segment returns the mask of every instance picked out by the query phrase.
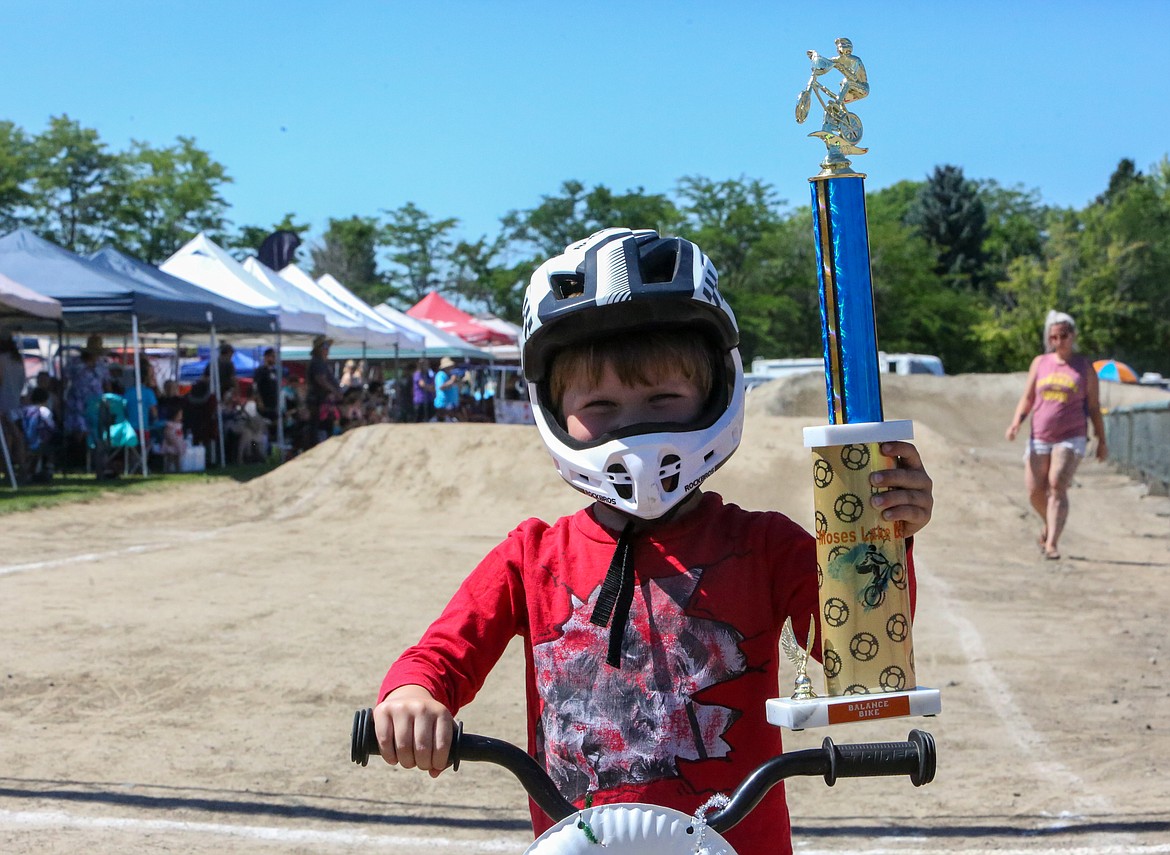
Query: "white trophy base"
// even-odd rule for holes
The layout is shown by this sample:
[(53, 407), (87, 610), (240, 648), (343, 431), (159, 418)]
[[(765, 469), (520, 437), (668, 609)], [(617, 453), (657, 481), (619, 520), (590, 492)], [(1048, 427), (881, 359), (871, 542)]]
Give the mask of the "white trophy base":
[(767, 720), (770, 724), (795, 730), (847, 723), (912, 716), (933, 716), (941, 712), (941, 695), (938, 689), (919, 687), (913, 690), (885, 693), (824, 697), (801, 700), (787, 698), (769, 699), (766, 703)]
[(898, 441), (909, 441), (913, 439), (913, 422), (909, 420), (893, 420), (889, 421), (813, 426), (804, 428), (803, 433), (805, 447), (828, 447), (864, 443)]

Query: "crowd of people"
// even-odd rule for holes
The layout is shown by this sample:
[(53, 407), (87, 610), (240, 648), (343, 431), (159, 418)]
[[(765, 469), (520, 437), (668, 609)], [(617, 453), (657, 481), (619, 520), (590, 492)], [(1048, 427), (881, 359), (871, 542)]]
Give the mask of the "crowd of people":
[(417, 361), (413, 375), (394, 376), (382, 365), (351, 359), (340, 362), (329, 359), (333, 341), (324, 335), (314, 338), (308, 362), (285, 364), (282, 378), (275, 349), (268, 348), (248, 378), (236, 370), (233, 344), (222, 342), (198, 379), (188, 385), (172, 378), (159, 382), (155, 363), (145, 354), (140, 355), (138, 373), (105, 348), (101, 335), (91, 335), (82, 349), (66, 359), (62, 378), (43, 371), (31, 383), (26, 380), (23, 357), (13, 338), (0, 335), (0, 420), (19, 482), (51, 481), (54, 470), (92, 471), (100, 478), (116, 478), (128, 471), (125, 455), (146, 452), (150, 471), (179, 471), (200, 466), (199, 459), (186, 463), (189, 450), (202, 448), (202, 466), (221, 460), (232, 465), (264, 461), (277, 454), (287, 459), (358, 426), (387, 422), (490, 420), (490, 399), (484, 396), (487, 374), (449, 359)]

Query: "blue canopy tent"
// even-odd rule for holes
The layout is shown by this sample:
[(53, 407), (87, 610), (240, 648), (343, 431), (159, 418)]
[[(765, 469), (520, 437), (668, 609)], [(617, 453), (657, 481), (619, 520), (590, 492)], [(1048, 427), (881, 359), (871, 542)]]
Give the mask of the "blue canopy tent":
[[(64, 329), (79, 332), (130, 332), (133, 341), (135, 382), (141, 401), (141, 380), (138, 356), (140, 327), (171, 333), (202, 332), (213, 324), (216, 311), (226, 311), (226, 306), (211, 308), (204, 295), (184, 294), (176, 287), (147, 281), (147, 276), (135, 276), (74, 254), (24, 229), (19, 229), (0, 238), (0, 272), (19, 281), (40, 294), (52, 297), (61, 303)], [(272, 318), (262, 313), (246, 319), (247, 309), (241, 307), (233, 316), (236, 322), (254, 331), (271, 331)], [(147, 475), (146, 455), (142, 455), (142, 472)]]
[(181, 332), (205, 332), (209, 324), (214, 324), (218, 331), (233, 333), (272, 333), (274, 329), (274, 316), (265, 310), (250, 307), (208, 291), (180, 278), (132, 258), (112, 248), (105, 248), (89, 256), (90, 261), (106, 270), (134, 281), (137, 287), (164, 298), (203, 308), (202, 323), (193, 330), (182, 329), (172, 324), (168, 326), (168, 331)]
[[(167, 332), (204, 332), (209, 326), (208, 311), (212, 307), (204, 294), (193, 287), (186, 293), (139, 275), (132, 276), (124, 270), (113, 269), (108, 258), (101, 263), (78, 255), (43, 239), (26, 229), (19, 229), (0, 238), (0, 271), (41, 294), (55, 298), (61, 303), (65, 329), (78, 332), (126, 332), (131, 326), (133, 317), (139, 327)], [(237, 304), (232, 317), (250, 331), (270, 332), (273, 326), (269, 316)], [(227, 303), (215, 308), (226, 312)]]
[[(245, 378), (251, 378), (260, 363), (252, 356), (242, 350), (234, 350), (232, 354), (232, 364), (238, 377)], [(206, 370), (210, 360), (201, 354), (201, 358), (183, 365), (179, 372), (179, 379), (186, 381), (192, 381), (200, 379)]]

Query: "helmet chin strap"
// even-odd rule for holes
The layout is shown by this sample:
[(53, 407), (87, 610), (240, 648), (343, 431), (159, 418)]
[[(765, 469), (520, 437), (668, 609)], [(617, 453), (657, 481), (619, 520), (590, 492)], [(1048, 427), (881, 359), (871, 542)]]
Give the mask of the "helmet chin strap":
[(603, 628), (609, 625), (609, 640), (606, 661), (609, 666), (619, 670), (621, 666), (621, 648), (633, 596), (634, 585), (633, 544), (635, 521), (631, 518), (626, 524), (618, 539), (615, 551), (590, 619), (591, 623)]
[(634, 554), (634, 539), (638, 533), (652, 526), (670, 521), (684, 507), (690, 504), (700, 492), (695, 493), (674, 507), (663, 516), (655, 520), (644, 520), (621, 511), (627, 520), (618, 538), (614, 554), (590, 618), (590, 623), (603, 628), (610, 626), (606, 662), (610, 667), (621, 669), (622, 647), (635, 587)]

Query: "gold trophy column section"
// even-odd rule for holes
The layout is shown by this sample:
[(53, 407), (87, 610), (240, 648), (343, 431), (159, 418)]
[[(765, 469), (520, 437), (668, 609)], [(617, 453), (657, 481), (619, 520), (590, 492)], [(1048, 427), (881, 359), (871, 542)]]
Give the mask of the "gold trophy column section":
[(870, 505), (869, 499), (878, 490), (869, 484), (870, 473), (893, 467), (894, 462), (881, 454), (877, 442), (815, 447), (812, 452), (823, 662), (829, 696), (893, 692), (916, 688), (911, 631), (911, 613), (905, 545), (899, 525), (881, 519), (881, 512)]

